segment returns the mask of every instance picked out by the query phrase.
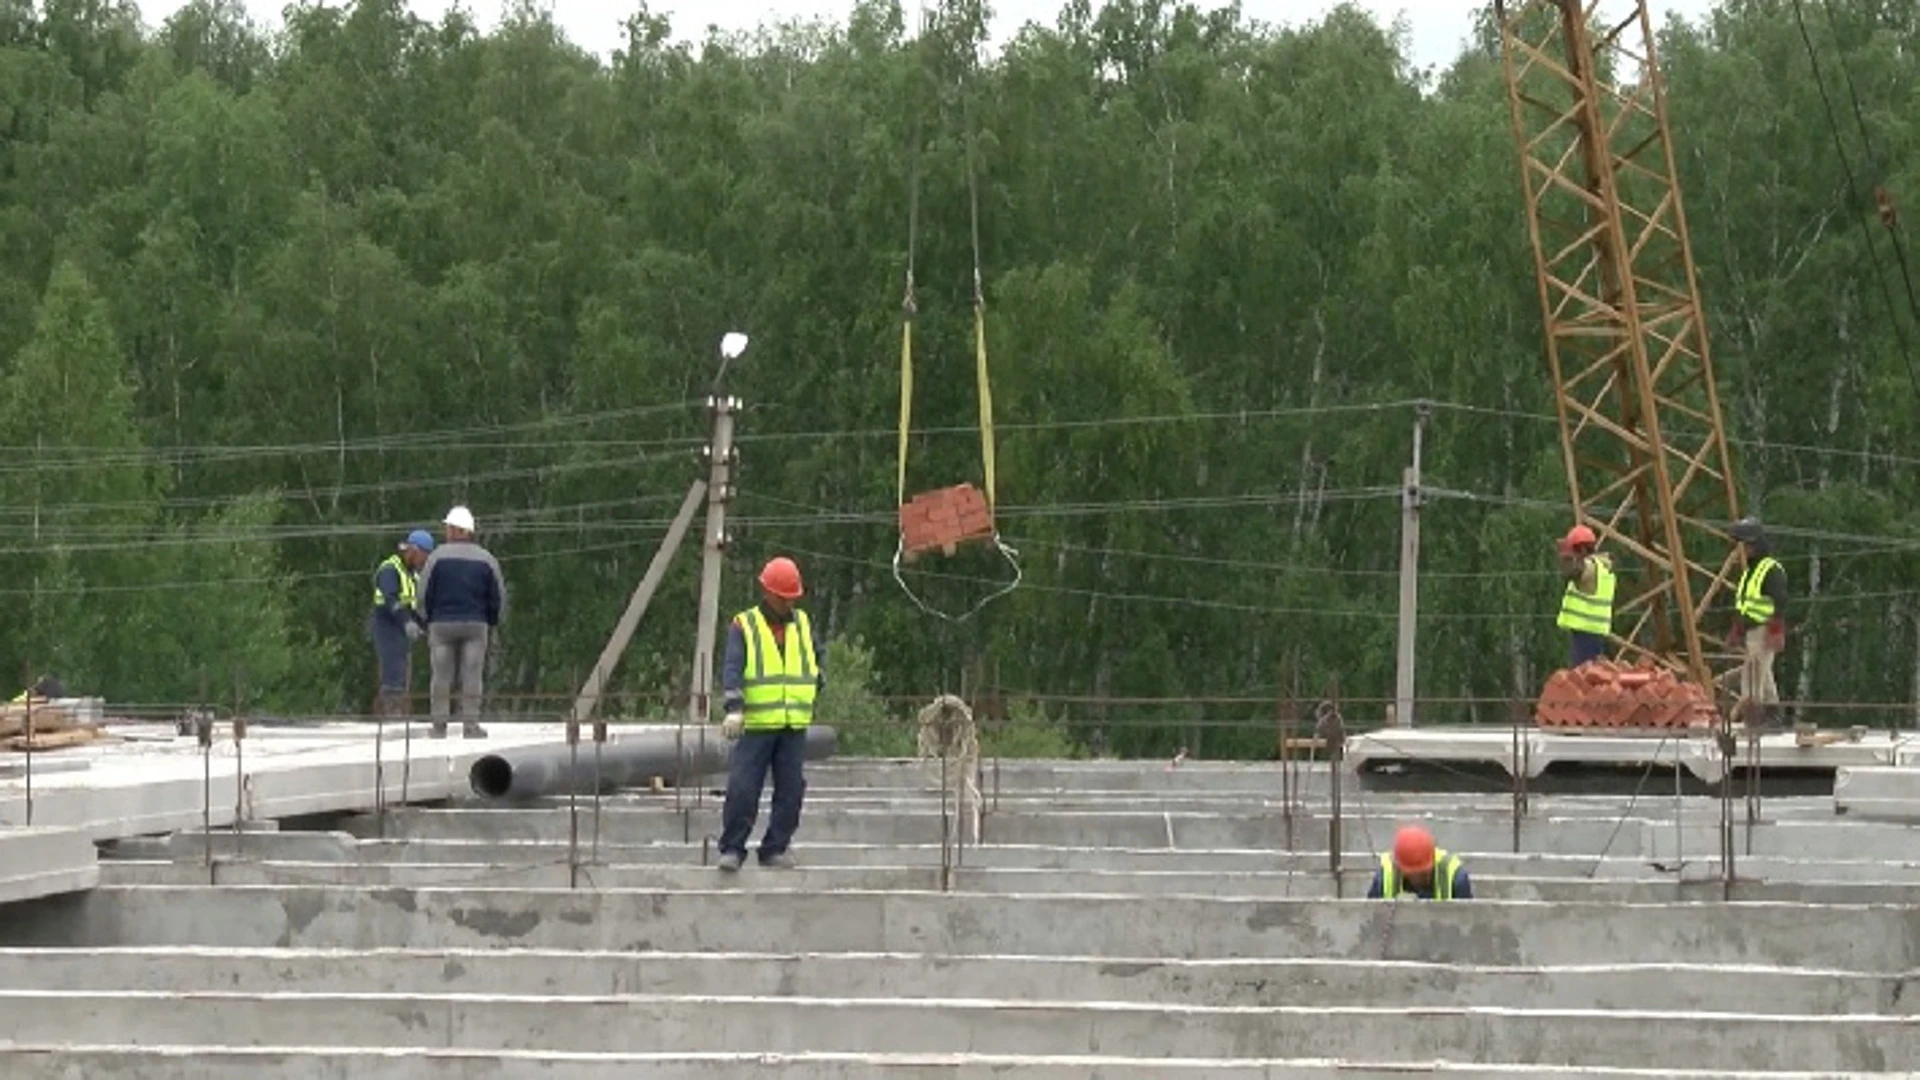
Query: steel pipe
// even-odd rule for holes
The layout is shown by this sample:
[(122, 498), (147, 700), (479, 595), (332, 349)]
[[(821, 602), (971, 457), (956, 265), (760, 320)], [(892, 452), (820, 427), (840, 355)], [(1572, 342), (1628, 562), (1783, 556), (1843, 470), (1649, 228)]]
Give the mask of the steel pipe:
[[(661, 728), (631, 732), (600, 745), (597, 765), (594, 743), (583, 742), (576, 748), (563, 744), (516, 749), (477, 758), (469, 770), (471, 791), (483, 798), (501, 800), (529, 799), (547, 795), (594, 794), (597, 779), (600, 793), (644, 785), (653, 778), (693, 779), (726, 772), (731, 744), (714, 727), (703, 725), (684, 728)], [(838, 741), (834, 728), (815, 724), (806, 732), (805, 757), (809, 761), (832, 757)]]

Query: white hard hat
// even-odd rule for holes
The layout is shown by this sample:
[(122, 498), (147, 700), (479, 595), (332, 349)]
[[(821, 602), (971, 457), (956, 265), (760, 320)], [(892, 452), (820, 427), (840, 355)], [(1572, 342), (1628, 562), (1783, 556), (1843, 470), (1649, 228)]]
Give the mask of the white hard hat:
[(466, 506), (460, 505), (450, 509), (443, 520), (443, 524), (449, 527), (471, 532), (475, 531), (475, 522), (472, 514)]

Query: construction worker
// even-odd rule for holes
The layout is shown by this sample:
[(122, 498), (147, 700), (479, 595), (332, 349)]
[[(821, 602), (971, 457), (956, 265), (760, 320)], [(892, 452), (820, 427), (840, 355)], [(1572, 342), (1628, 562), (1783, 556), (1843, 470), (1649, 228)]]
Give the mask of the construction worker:
[(1787, 597), (1786, 570), (1771, 554), (1765, 531), (1758, 520), (1748, 516), (1730, 526), (1729, 534), (1743, 545), (1746, 567), (1735, 591), (1735, 618), (1728, 637), (1729, 648), (1744, 651), (1744, 661), (1741, 671), (1741, 718), (1751, 728), (1768, 726), (1779, 699), (1773, 670), (1775, 658), (1784, 648), (1786, 632), (1784, 613)]
[(454, 506), (444, 518), (445, 541), (430, 554), (421, 572), (420, 605), (427, 629), (432, 669), (431, 694), (432, 738), (445, 738), (454, 683), (460, 684), (458, 701), (465, 739), (486, 737), (486, 730), (477, 722), (483, 698), (489, 640), (504, 615), (506, 600), (503, 575), (494, 556), (473, 540), (475, 521), (467, 506)]
[(1368, 899), (1468, 900), (1473, 898), (1470, 878), (1456, 855), (1435, 847), (1434, 839), (1426, 829), (1418, 826), (1405, 826), (1398, 831), (1392, 851), (1380, 855), (1380, 867), (1375, 873), (1367, 895)]
[(735, 616), (728, 626), (722, 675), (724, 712), (722, 735), (733, 741), (719, 844), (719, 869), (732, 873), (742, 867), (765, 779), (770, 771), (773, 779), (771, 816), (757, 854), (762, 867), (787, 868), (794, 864), (787, 850), (799, 823), (805, 787), (804, 764), (806, 735), (819, 689), (823, 686), (821, 652), (808, 615), (794, 606), (804, 593), (799, 569), (792, 559), (777, 556), (764, 566), (758, 578), (762, 603)]
[(1612, 625), (1613, 605), (1617, 579), (1608, 556), (1596, 552), (1597, 538), (1588, 526), (1580, 524), (1571, 528), (1558, 545), (1560, 570), (1567, 581), (1556, 625), (1569, 632), (1569, 667), (1577, 667), (1604, 655)]
[(431, 535), (423, 529), (410, 532), (376, 568), (369, 628), (377, 665), (379, 687), (373, 707), (377, 716), (404, 716), (411, 646), (423, 633), (421, 612), (417, 600), (420, 570), (434, 546)]
[(40, 677), (34, 684), (11, 699), (11, 704), (25, 704), (31, 699), (42, 702), (67, 697), (68, 693), (62, 681), (51, 673)]

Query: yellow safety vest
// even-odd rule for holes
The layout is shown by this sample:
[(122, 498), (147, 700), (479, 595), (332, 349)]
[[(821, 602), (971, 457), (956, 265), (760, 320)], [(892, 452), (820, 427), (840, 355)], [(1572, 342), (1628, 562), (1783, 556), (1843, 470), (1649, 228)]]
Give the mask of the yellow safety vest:
[(742, 688), (743, 722), (746, 730), (806, 729), (810, 724), (818, 683), (818, 674), (809, 617), (802, 611), (795, 611), (793, 620), (785, 629), (783, 649), (775, 643), (770, 625), (758, 607), (737, 614), (733, 622), (742, 629), (745, 648)]
[(1770, 556), (1764, 556), (1756, 563), (1749, 566), (1741, 578), (1736, 591), (1736, 602), (1738, 613), (1750, 622), (1757, 624), (1767, 622), (1775, 613), (1775, 602), (1761, 591), (1769, 572), (1782, 564)]
[(1590, 595), (1579, 591), (1578, 580), (1567, 582), (1557, 623), (1561, 629), (1604, 636), (1610, 633), (1617, 579), (1607, 556), (1598, 554), (1590, 556), (1595, 570), (1595, 592)]
[(416, 578), (399, 554), (389, 555), (376, 569), (373, 591), (373, 604), (377, 607), (384, 606), (385, 600), (378, 583), (379, 570), (391, 566), (396, 570), (399, 581), (399, 607), (404, 610), (412, 610), (416, 605)]
[[(1435, 849), (1434, 899), (1444, 901), (1453, 900), (1453, 877), (1460, 866), (1460, 860), (1443, 849)], [(1391, 852), (1380, 855), (1383, 899), (1397, 899), (1403, 890), (1403, 883)]]

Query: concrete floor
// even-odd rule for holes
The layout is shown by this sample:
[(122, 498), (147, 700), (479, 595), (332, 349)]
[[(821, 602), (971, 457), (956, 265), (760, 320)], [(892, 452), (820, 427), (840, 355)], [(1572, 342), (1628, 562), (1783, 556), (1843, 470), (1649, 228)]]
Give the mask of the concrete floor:
[[(718, 802), (697, 790), (519, 807), (410, 808), (322, 823), (322, 831), (189, 832), (109, 843), (93, 891), (9, 905), (0, 916), (0, 1074), (7, 1077), (284, 1078), (681, 1078), (1146, 1080), (1159, 1077), (1906, 1076), (1920, 1049), (1920, 912), (1907, 899), (1920, 874), (1914, 825), (1835, 816), (1833, 798), (1767, 799), (1751, 827), (1737, 805), (1735, 903), (1720, 876), (1718, 799), (1671, 794), (1532, 797), (1516, 843), (1510, 792), (1390, 793), (1349, 785), (1336, 823), (1324, 768), (1304, 775), (1290, 816), (1275, 766), (1035, 763), (1000, 768), (997, 806), (943, 874), (941, 801), (918, 764), (837, 761), (812, 765), (798, 872), (749, 869), (731, 878), (707, 867)], [(1354, 901), (1398, 823), (1419, 819), (1466, 859), (1482, 899), (1452, 906)], [(1881, 776), (1853, 790), (1897, 798), (1900, 781)]]

